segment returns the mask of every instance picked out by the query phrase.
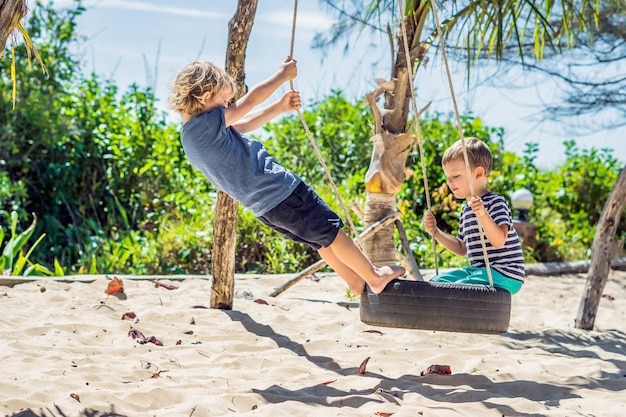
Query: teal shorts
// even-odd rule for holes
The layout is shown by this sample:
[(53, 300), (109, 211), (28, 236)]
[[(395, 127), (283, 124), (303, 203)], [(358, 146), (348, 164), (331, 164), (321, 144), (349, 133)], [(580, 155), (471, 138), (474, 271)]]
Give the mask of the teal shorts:
[[(438, 275), (432, 278), (431, 281), (436, 282), (441, 282), (484, 285), (488, 286), (490, 285), (488, 273), (486, 268), (465, 267), (461, 269), (449, 271)], [(491, 273), (494, 287), (504, 289), (513, 294), (517, 293), (521, 289), (523, 282), (506, 276), (491, 268)]]

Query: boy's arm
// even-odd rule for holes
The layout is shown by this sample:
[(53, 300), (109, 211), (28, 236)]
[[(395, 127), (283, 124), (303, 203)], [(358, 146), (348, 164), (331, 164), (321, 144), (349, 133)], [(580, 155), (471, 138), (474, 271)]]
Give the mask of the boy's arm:
[(284, 82), (292, 80), (297, 76), (297, 72), (296, 61), (288, 58), (272, 76), (251, 88), (247, 93), (240, 98), (234, 103), (226, 107), (224, 114), (226, 126), (234, 125), (238, 121), (246, 116), (253, 108), (262, 103), (274, 93)]
[(271, 120), (285, 112), (301, 108), (301, 103), (299, 93), (295, 91), (291, 91), (284, 94), (281, 100), (266, 107), (251, 111), (231, 126), (241, 133), (246, 133), (254, 130), (264, 125)]
[(449, 251), (459, 256), (465, 256), (467, 252), (465, 243), (455, 237), (444, 232), (439, 229), (436, 224), (436, 219), (433, 213), (429, 209), (425, 214), (423, 220), (424, 226), (427, 232), (430, 234)]
[(438, 228), (436, 228), (433, 237), (448, 250), (456, 255), (461, 256), (465, 256), (467, 253), (467, 249), (465, 243), (453, 236), (447, 233), (442, 231)]
[(479, 218), (481, 223), (486, 237), (491, 244), (496, 248), (502, 247), (506, 242), (508, 234), (509, 229), (507, 224), (497, 225), (491, 217), (487, 214)]
[(485, 209), (482, 200), (478, 197), (472, 197), (469, 203), (472, 209), (472, 210), (479, 220), (481, 224), (487, 239), (495, 248), (503, 247), (506, 242), (508, 235), (509, 228), (507, 224), (498, 225)]

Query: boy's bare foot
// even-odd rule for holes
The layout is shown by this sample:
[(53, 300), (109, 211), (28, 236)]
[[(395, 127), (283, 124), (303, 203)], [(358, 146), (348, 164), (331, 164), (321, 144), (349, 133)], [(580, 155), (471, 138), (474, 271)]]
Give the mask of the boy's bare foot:
[(384, 290), (388, 283), (397, 278), (405, 274), (406, 272), (405, 268), (398, 266), (385, 266), (381, 267), (375, 267), (376, 276), (372, 282), (367, 282), (370, 288), (374, 294), (378, 294)]

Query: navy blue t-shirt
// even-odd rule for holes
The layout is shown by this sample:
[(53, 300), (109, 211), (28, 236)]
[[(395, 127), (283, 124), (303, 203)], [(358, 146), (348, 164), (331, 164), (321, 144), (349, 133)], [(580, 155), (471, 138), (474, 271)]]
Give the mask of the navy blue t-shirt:
[(183, 125), (181, 137), (183, 148), (192, 166), (201, 171), (216, 188), (226, 193), (258, 217), (268, 212), (288, 197), (302, 180), (298, 176), (275, 161), (261, 142), (247, 137), (232, 127), (226, 127), (223, 107), (219, 107), (211, 111), (195, 116)]

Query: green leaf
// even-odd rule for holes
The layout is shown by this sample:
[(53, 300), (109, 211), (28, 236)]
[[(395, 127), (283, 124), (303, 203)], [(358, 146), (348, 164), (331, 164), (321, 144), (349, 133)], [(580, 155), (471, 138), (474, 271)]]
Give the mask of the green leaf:
[(57, 276), (64, 276), (65, 274), (65, 272), (63, 268), (60, 264), (57, 258), (55, 258), (54, 261), (54, 275)]

